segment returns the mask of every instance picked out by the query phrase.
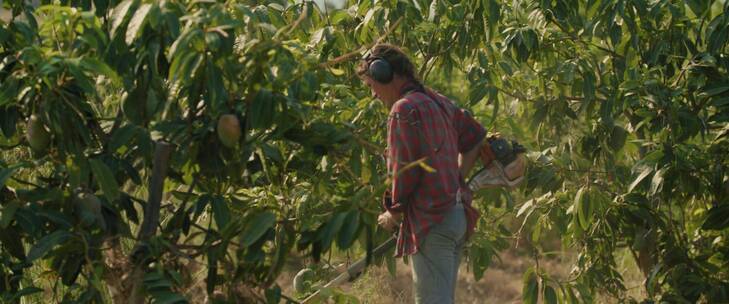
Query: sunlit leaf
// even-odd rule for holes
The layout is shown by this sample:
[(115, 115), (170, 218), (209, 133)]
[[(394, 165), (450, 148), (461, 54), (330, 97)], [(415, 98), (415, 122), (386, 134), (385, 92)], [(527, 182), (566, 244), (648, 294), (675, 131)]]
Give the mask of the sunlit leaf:
[(125, 0), (119, 4), (113, 9), (112, 13), (112, 17), (111, 19), (112, 23), (111, 32), (112, 36), (115, 35), (118, 28), (122, 23), (125, 17), (127, 16), (129, 9), (136, 0)]
[(139, 30), (144, 23), (148, 13), (152, 7), (152, 4), (144, 3), (137, 9), (129, 23), (125, 38), (125, 42), (130, 45), (138, 35)]
[(630, 192), (639, 184), (649, 175), (653, 172), (653, 168), (645, 167), (638, 176), (630, 185), (628, 188), (628, 192)]

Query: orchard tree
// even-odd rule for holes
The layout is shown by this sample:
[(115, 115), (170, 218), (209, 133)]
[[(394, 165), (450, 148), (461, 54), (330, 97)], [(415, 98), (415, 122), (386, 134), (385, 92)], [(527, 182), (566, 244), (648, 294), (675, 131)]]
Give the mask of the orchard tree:
[[(124, 1), (59, 1), (35, 7), (22, 1), (4, 1), (12, 19), (0, 23), (0, 144), (2, 148), (0, 163), (0, 297), (14, 303), (25, 297), (70, 302), (134, 301), (193, 302), (200, 284), (212, 301), (281, 302), (285, 296), (275, 282), (290, 254), (301, 251), (317, 261), (334, 249), (363, 248), (368, 252), (387, 235), (376, 230), (379, 197), (387, 185), (382, 160), (385, 111), (361, 84), (353, 70), (359, 58), (377, 41), (403, 45), (420, 65), (420, 78), (472, 110), (489, 129), (517, 138), (532, 151), (528, 180), (518, 192), (484, 191), (475, 203), (483, 215), (468, 250), (468, 264), (478, 279), (514, 234), (531, 243), (535, 264), (524, 275), (524, 303), (592, 302), (599, 293), (625, 301), (642, 301), (628, 297), (615, 256), (629, 251), (645, 276), (646, 301), (691, 302), (729, 302), (729, 232), (729, 74), (727, 1), (496, 1), (348, 1), (341, 10), (307, 1)], [(549, 250), (540, 242), (548, 232), (560, 234), (564, 248), (577, 252), (574, 270), (567, 279), (554, 277), (538, 266)], [(505, 218), (512, 215), (523, 221), (518, 231), (509, 231)]]

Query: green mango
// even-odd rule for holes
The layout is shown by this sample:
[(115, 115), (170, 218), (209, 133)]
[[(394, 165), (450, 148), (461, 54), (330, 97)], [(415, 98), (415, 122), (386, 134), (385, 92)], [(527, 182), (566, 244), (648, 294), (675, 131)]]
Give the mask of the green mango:
[(50, 143), (50, 134), (46, 127), (40, 119), (39, 117), (34, 114), (28, 119), (27, 126), (27, 130), (26, 137), (31, 147), (34, 152), (44, 152), (48, 147)]
[(75, 202), (75, 206), (81, 220), (81, 224), (86, 227), (91, 226), (96, 223), (102, 228), (106, 228), (106, 224), (101, 209), (101, 203), (98, 197), (92, 194), (88, 193), (81, 192), (76, 195)]

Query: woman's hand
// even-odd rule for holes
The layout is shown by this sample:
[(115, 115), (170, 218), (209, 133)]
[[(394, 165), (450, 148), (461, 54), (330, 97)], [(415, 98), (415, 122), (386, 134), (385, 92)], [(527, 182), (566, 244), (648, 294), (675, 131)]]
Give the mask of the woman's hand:
[(393, 214), (388, 211), (384, 212), (378, 216), (378, 225), (379, 225), (388, 231), (392, 231), (397, 228), (401, 219), (401, 214)]

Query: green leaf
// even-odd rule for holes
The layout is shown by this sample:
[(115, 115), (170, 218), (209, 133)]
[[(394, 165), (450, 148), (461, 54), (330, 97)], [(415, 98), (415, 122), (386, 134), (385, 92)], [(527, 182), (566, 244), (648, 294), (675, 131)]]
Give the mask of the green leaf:
[(359, 230), (360, 224), (360, 213), (357, 209), (353, 209), (346, 213), (346, 215), (344, 219), (343, 226), (338, 232), (337, 245), (340, 249), (346, 249), (350, 247), (356, 239), (357, 235), (356, 235)]
[(6, 228), (0, 229), (0, 243), (2, 250), (19, 259), (26, 259), (25, 250), (23, 244), (23, 239), (21, 235), (18, 230), (13, 227)]
[(20, 119), (20, 114), (17, 107), (12, 106), (6, 107), (3, 106), (4, 101), (2, 100), (4, 93), (0, 90), (0, 136), (4, 135), (7, 138), (12, 138), (16, 134), (17, 130), (17, 124)]
[(265, 290), (266, 302), (267, 303), (279, 303), (281, 300), (281, 288), (277, 285), (272, 287)]
[[(542, 229), (543, 225), (541, 224), (537, 224), (533, 229), (531, 236), (531, 239), (534, 244), (539, 243), (542, 233)], [(541, 221), (541, 216), (539, 221), (540, 223)]]
[(61, 200), (63, 196), (63, 192), (58, 188), (50, 188), (40, 187), (29, 190), (25, 189), (17, 189), (16, 193), (21, 201), (37, 202), (44, 201), (56, 201)]
[(128, 143), (132, 139), (135, 134), (136, 128), (137, 127), (131, 124), (127, 124), (114, 131), (109, 142), (108, 147), (110, 151), (116, 151), (120, 148)]
[(566, 291), (565, 302), (571, 304), (579, 304), (579, 302), (572, 288), (568, 286), (566, 289)]
[(586, 187), (582, 187), (576, 194), (574, 202), (577, 212), (578, 219), (578, 223), (583, 230), (587, 230), (591, 223), (592, 213), (592, 209), (590, 205), (592, 203), (589, 198), (590, 195)]
[(276, 100), (270, 91), (263, 89), (258, 92), (250, 105), (250, 110), (248, 118), (251, 127), (255, 129), (266, 129), (271, 126), (274, 117), (275, 111)]
[(265, 234), (267, 230), (271, 228), (276, 222), (276, 215), (268, 211), (265, 211), (261, 213), (254, 216), (254, 218), (249, 220), (247, 225), (244, 231), (241, 235), (241, 246), (247, 247), (253, 244)]
[(524, 304), (536, 304), (538, 299), (538, 279), (536, 274), (533, 268), (531, 268), (524, 274), (523, 281), (523, 293), (522, 298)]
[(729, 91), (729, 86), (720, 86), (722, 87), (717, 87), (710, 89), (707, 90), (701, 93), (702, 96), (711, 97), (717, 95), (718, 95), (727, 91)]
[(622, 149), (625, 144), (628, 134), (626, 130), (621, 127), (616, 125), (615, 127), (614, 125), (611, 131), (609, 144), (611, 149), (615, 151)]
[(487, 21), (489, 28), (489, 35), (494, 36), (498, 29), (498, 23), (500, 19), (501, 15), (501, 6), (499, 2), (495, 0), (483, 0), (488, 2), (488, 12)]
[(26, 287), (15, 293), (14, 292), (13, 298), (10, 302), (12, 303), (14, 300), (18, 300), (23, 297), (44, 291), (43, 289), (36, 287), (32, 286), (30, 287)]
[(60, 275), (62, 283), (67, 286), (71, 286), (76, 280), (82, 268), (83, 264), (85, 260), (82, 255), (78, 254), (72, 254), (65, 257), (58, 272)]
[(484, 83), (477, 83), (479, 84), (472, 85), (470, 90), (469, 93), (469, 104), (473, 106), (483, 99), (488, 93), (488, 88), (486, 84)]
[(712, 1), (711, 1), (688, 0), (684, 2), (691, 10), (697, 17), (701, 17), (704, 13), (710, 6), (711, 5), (706, 5), (712, 3)]
[(343, 224), (346, 213), (338, 213), (331, 219), (326, 223), (324, 229), (320, 232), (319, 237), (322, 242), (322, 246), (324, 250), (330, 247), (334, 237), (340, 229)]
[(711, 104), (716, 107), (723, 107), (729, 105), (729, 97), (725, 97), (721, 98), (716, 98), (711, 101)]
[(547, 285), (544, 286), (543, 295), (543, 300), (545, 304), (558, 304), (558, 300), (557, 295), (555, 291), (551, 286)]
[(11, 177), (14, 172), (18, 167), (16, 166), (11, 166), (11, 167), (0, 170), (0, 187), (2, 187), (4, 186), (6, 181)]
[(222, 230), (223, 228), (227, 226), (230, 221), (230, 211), (226, 202), (222, 197), (215, 197), (212, 201), (212, 210), (214, 218), (218, 226), (218, 229)]
[(184, 80), (183, 82), (189, 79), (192, 75), (185, 74), (189, 65), (194, 59), (198, 58), (198, 54), (195, 52), (187, 52), (189, 53), (184, 53), (178, 56), (173, 57), (172, 63), (170, 67), (169, 74), (169, 78), (173, 81), (179, 81)]
[(371, 182), (372, 176), (372, 169), (370, 168), (370, 164), (369, 159), (365, 155), (361, 163), (360, 170), (360, 174), (361, 182), (365, 184), (369, 184)]
[(137, 10), (132, 18), (129, 23), (126, 34), (125, 41), (129, 46), (138, 35), (138, 33), (146, 18), (152, 6), (151, 4), (145, 3), (140, 6)]
[(275, 163), (280, 164), (284, 162), (284, 159), (279, 149), (276, 147), (267, 143), (261, 143), (261, 150), (262, 154), (266, 157), (267, 160), (271, 160)]
[(703, 224), (701, 228), (705, 230), (723, 230), (729, 226), (729, 204), (724, 204), (712, 208), (708, 211), (708, 215)]
[(207, 206), (213, 199), (211, 195), (207, 194), (202, 194), (195, 203), (194, 208), (195, 211), (192, 220), (196, 221), (199, 216), (200, 216)]
[[(187, 29), (174, 41), (170, 47), (168, 52), (169, 60), (174, 62), (177, 58), (181, 57), (185, 54), (196, 53), (194, 52), (189, 52), (189, 43), (199, 36), (203, 36), (205, 34), (198, 28), (193, 27)], [(169, 74), (172, 75), (172, 73)]]
[(218, 282), (217, 264), (218, 258), (218, 254), (214, 248), (210, 248), (208, 252), (208, 268), (206, 280), (206, 289), (208, 296), (212, 295)]
[(486, 239), (485, 240), (473, 245), (469, 251), (470, 258), (473, 260), (472, 265), (472, 270), (474, 275), (474, 279), (478, 281), (482, 278), (484, 273), (488, 268), (491, 264), (492, 260), (496, 253), (493, 247), (493, 243)]
[(593, 100), (595, 96), (595, 81), (594, 76), (591, 71), (583, 75), (583, 93), (586, 100), (589, 101)]
[(113, 80), (114, 81), (118, 81), (119, 77), (115, 71), (113, 70), (105, 63), (96, 58), (90, 57), (84, 57), (80, 62), (80, 66), (89, 72), (94, 75), (103, 75)]
[(89, 162), (93, 173), (101, 189), (106, 197), (111, 201), (118, 199), (120, 194), (118, 184), (112, 172), (106, 164), (100, 160), (96, 159), (90, 159)]
[(27, 262), (32, 262), (37, 259), (42, 257), (55, 246), (63, 243), (73, 236), (70, 232), (63, 230), (59, 230), (45, 236), (36, 242), (30, 249), (26, 258)]
[(0, 228), (5, 229), (8, 227), (12, 220), (14, 215), (17, 210), (21, 205), (21, 203), (17, 201), (12, 201), (5, 204), (0, 211)]
[[(2, 27), (0, 27), (0, 43), (5, 43), (10, 36), (10, 32), (4, 28)], [(0, 67), (2, 67), (1, 65)]]
[(351, 16), (350, 16), (348, 11), (344, 10), (337, 10), (332, 13), (331, 19), (331, 23), (335, 25), (336, 25), (345, 20), (351, 19)]

